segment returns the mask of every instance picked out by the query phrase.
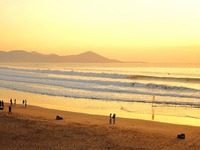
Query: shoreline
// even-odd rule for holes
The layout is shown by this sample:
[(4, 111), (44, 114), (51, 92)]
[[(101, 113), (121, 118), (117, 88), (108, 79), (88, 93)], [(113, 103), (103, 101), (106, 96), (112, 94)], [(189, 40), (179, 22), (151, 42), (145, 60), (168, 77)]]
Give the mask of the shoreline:
[[(5, 102), (9, 103), (10, 98), (17, 99), (17, 104), (21, 104), (23, 99), (26, 99), (29, 105), (52, 109), (67, 111), (81, 113), (95, 115), (107, 116), (111, 113), (116, 113), (117, 117), (133, 119), (138, 119), (151, 121), (158, 122), (162, 122), (175, 124), (190, 125), (199, 127), (200, 123), (200, 108), (178, 107), (155, 107), (154, 106), (152, 110), (151, 104), (139, 103), (120, 102), (91, 100), (83, 99), (77, 99), (61, 97), (50, 96), (30, 93), (18, 91), (2, 88), (0, 88), (1, 92), (0, 98)], [(154, 110), (154, 120), (152, 120), (152, 113)], [(198, 117), (192, 117), (196, 115)]]
[[(58, 110), (43, 108), (36, 106), (29, 106), (25, 107), (20, 104), (12, 107), (12, 114), (8, 114), (8, 103), (5, 103), (5, 109), (0, 111), (0, 119), (1, 117), (0, 126), (1, 126), (0, 131), (1, 134), (0, 139), (1, 147), (6, 150), (7, 149), (54, 149), (155, 149), (198, 149), (200, 146), (199, 139), (200, 141), (200, 128), (198, 127), (184, 125), (180, 125), (136, 119), (129, 119), (116, 117), (116, 124), (109, 124), (109, 116), (94, 115)], [(182, 140), (177, 138), (177, 135), (182, 133), (186, 134), (186, 139)], [(55, 119), (57, 115), (63, 117), (63, 120), (57, 120)]]

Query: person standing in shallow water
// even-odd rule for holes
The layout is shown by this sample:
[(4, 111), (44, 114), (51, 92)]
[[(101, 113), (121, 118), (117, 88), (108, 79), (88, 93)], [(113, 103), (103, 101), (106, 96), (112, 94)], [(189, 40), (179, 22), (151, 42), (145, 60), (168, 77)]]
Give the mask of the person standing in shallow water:
[(113, 114), (112, 120), (113, 118), (113, 124), (115, 124), (116, 114)]
[(112, 123), (112, 114), (110, 112), (110, 116), (109, 121), (111, 125)]

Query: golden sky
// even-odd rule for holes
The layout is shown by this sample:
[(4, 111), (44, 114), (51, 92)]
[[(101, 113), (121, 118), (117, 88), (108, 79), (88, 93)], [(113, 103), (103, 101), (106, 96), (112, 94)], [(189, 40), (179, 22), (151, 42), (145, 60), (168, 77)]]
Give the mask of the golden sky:
[(126, 61), (168, 62), (195, 63), (200, 63), (200, 0), (0, 0), (0, 50), (6, 51), (20, 49), (30, 51), (36, 51), (47, 54), (54, 53), (61, 55), (78, 54), (90, 50), (110, 58)]

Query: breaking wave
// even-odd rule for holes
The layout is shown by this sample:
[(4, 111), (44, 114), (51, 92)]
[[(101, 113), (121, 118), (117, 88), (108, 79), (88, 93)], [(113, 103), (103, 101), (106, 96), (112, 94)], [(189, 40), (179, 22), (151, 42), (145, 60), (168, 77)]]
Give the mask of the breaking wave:
[[(135, 102), (152, 103), (147, 97), (154, 95), (161, 97), (155, 102), (158, 104), (186, 105), (193, 105), (200, 106), (200, 90), (190, 87), (181, 86), (167, 85), (160, 83), (154, 82), (154, 80), (168, 80), (176, 82), (200, 82), (200, 79), (196, 78), (184, 78), (168, 77), (146, 76), (140, 75), (130, 76), (129, 74), (125, 74), (105, 72), (99, 72), (68, 70), (35, 69), (0, 67), (0, 87), (5, 88), (27, 92), (56, 96), (79, 98), (93, 99), (98, 100), (107, 100), (129, 102)], [(179, 101), (174, 101), (173, 98), (179, 98)], [(140, 82), (141, 79), (149, 82)]]

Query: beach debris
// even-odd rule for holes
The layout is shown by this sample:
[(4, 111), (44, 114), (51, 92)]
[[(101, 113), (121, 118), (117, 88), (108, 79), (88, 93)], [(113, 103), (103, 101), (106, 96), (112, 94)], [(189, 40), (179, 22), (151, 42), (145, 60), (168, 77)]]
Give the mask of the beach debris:
[(177, 135), (177, 138), (181, 139), (185, 139), (185, 134), (181, 134)]
[(62, 120), (63, 118), (59, 116), (56, 116), (56, 120)]

